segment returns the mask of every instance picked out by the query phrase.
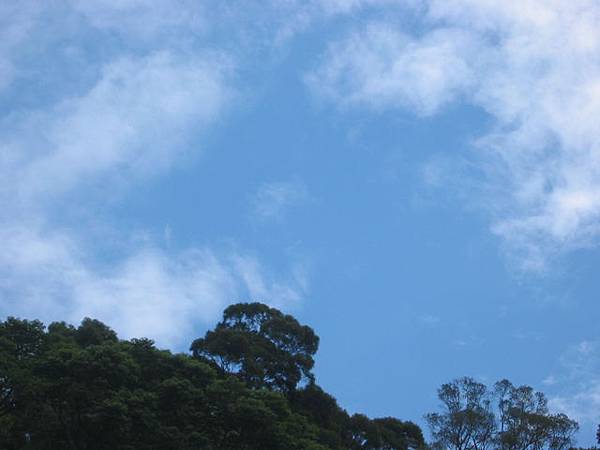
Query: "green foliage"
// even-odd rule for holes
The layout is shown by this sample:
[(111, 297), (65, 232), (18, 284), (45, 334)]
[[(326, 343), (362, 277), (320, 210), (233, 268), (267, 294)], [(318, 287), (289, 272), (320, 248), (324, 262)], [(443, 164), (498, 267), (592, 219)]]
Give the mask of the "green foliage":
[[(319, 340), (311, 328), (300, 324), (295, 318), (260, 303), (232, 305), (225, 310), (222, 321), (191, 345), (191, 355), (159, 350), (149, 338), (120, 341), (115, 332), (99, 321), (87, 318), (76, 328), (63, 322), (52, 323), (46, 329), (41, 322), (9, 318), (0, 323), (0, 448), (8, 450), (24, 449), (73, 450), (120, 449), (189, 450), (423, 450), (427, 448), (421, 430), (416, 424), (389, 417), (371, 419), (361, 414), (348, 415), (333, 398), (316, 384), (312, 370)], [(565, 415), (549, 413), (545, 396), (527, 386), (514, 386), (507, 380), (500, 381), (491, 388), (466, 377), (442, 385), (438, 392), (444, 410), (426, 415), (434, 439), (433, 448), (459, 450), (568, 450), (578, 425)]]
[(298, 383), (303, 380), (310, 382), (315, 381), (311, 371), (314, 364), (313, 355), (317, 352), (319, 340), (311, 328), (299, 324), (295, 318), (260, 303), (232, 305), (225, 310), (222, 321), (217, 325), (214, 331), (209, 331), (205, 337), (194, 341), (190, 347), (194, 356), (208, 358), (223, 372), (231, 374), (235, 373), (249, 385), (255, 388), (265, 387), (289, 392), (295, 389)]
[(316, 385), (311, 371), (319, 339), (309, 327), (301, 325), (292, 317), (260, 303), (232, 305), (216, 328), (192, 344), (193, 355), (175, 354), (157, 349), (152, 340), (144, 338), (121, 341), (106, 324), (87, 318), (76, 328), (61, 322), (51, 323), (46, 330), (43, 323), (12, 318), (0, 323), (0, 448), (8, 450), (25, 449), (80, 450), (110, 449), (199, 450), (282, 450), (413, 449), (426, 447), (421, 432), (417, 425), (392, 418), (372, 419), (357, 415), (350, 417), (333, 398)]

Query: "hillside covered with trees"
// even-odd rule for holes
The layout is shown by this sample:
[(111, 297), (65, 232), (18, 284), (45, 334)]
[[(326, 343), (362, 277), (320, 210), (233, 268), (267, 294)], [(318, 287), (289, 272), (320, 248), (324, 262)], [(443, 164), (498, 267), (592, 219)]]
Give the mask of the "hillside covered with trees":
[(423, 448), (425, 444), (420, 428), (415, 424), (388, 417), (372, 420), (360, 414), (349, 415), (315, 383), (312, 369), (319, 339), (309, 327), (300, 325), (294, 318), (259, 303), (233, 305), (225, 310), (223, 320), (203, 338), (195, 340), (191, 346), (192, 355), (176, 354), (157, 349), (150, 339), (119, 340), (115, 332), (97, 320), (85, 319), (78, 328), (62, 323), (52, 323), (46, 329), (41, 322), (10, 318), (0, 324), (0, 449), (237, 449), (359, 449), (368, 448), (409, 449)]
[(191, 343), (190, 354), (177, 354), (157, 349), (151, 339), (119, 340), (115, 332), (98, 320), (86, 319), (77, 328), (62, 322), (44, 326), (41, 322), (9, 318), (0, 324), (0, 449), (222, 449), (290, 450), (361, 449), (416, 450), (430, 447), (457, 450), (564, 450), (572, 446), (577, 424), (565, 415), (549, 413), (545, 396), (526, 386), (516, 387), (504, 379), (491, 389), (467, 377), (444, 385), (438, 390), (442, 411), (426, 415), (434, 442), (427, 446), (420, 428), (415, 423), (390, 417), (372, 419), (360, 414), (350, 415), (337, 404), (336, 400), (317, 385), (312, 369), (320, 340), (311, 328), (300, 324), (295, 318), (260, 303), (247, 303), (229, 306), (216, 327)]

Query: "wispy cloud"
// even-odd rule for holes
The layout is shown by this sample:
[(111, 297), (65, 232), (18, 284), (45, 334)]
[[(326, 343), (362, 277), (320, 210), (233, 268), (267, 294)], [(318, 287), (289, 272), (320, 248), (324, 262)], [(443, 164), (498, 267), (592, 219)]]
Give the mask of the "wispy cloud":
[[(167, 170), (183, 158), (203, 150), (203, 135), (224, 115), (237, 91), (235, 82), (236, 58), (203, 38), (207, 29), (206, 12), (197, 2), (178, 2), (177, 7), (163, 2), (96, 0), (88, 2), (60, 2), (56, 11), (42, 3), (36, 9), (25, 2), (15, 2), (0, 11), (0, 51), (0, 91), (17, 97), (18, 92), (6, 90), (17, 83), (32, 87), (48, 81), (45, 70), (66, 61), (71, 67), (56, 67), (57, 73), (74, 72), (83, 64), (86, 72), (71, 85), (68, 78), (55, 93), (6, 112), (0, 120), (0, 239), (4, 243), (0, 261), (0, 313), (51, 320), (79, 321), (85, 315), (105, 320), (125, 337), (147, 335), (163, 345), (184, 349), (196, 328), (216, 319), (226, 303), (254, 298), (270, 303), (298, 302), (308, 287), (300, 269), (292, 264), (289, 274), (269, 269), (259, 258), (238, 250), (220, 250), (208, 245), (175, 251), (148, 238), (132, 243), (97, 216), (73, 224), (56, 211), (71, 211), (75, 206), (94, 210), (107, 197), (123, 195), (124, 189)], [(43, 61), (18, 57), (21, 51), (39, 46), (45, 50)], [(99, 49), (89, 45), (90, 40), (100, 40)], [(54, 40), (52, 46), (43, 40), (50, 34)], [(61, 39), (70, 44), (53, 45)], [(54, 73), (52, 83), (61, 82)], [(89, 195), (99, 189), (103, 195)], [(63, 14), (63, 22), (54, 17)]]
[(257, 259), (249, 256), (238, 255), (233, 258), (234, 268), (240, 276), (249, 294), (250, 298), (268, 303), (281, 308), (289, 308), (293, 306), (303, 299), (309, 288), (308, 275), (307, 267), (302, 263), (298, 261), (291, 266), (288, 274), (284, 278), (274, 279), (272, 275), (267, 274)]
[(429, 327), (433, 328), (438, 326), (439, 325), (441, 321), (440, 317), (434, 315), (428, 314), (424, 315), (423, 315), (418, 318), (421, 323), (426, 326)]
[(88, 183), (101, 178), (105, 181), (116, 171), (122, 176), (133, 176), (164, 169), (181, 154), (187, 139), (199, 133), (220, 114), (230, 94), (226, 79), (227, 66), (217, 58), (197, 56), (193, 59), (177, 57), (165, 51), (142, 58), (121, 57), (104, 67), (97, 83), (82, 96), (66, 100), (46, 111), (28, 112), (21, 121), (11, 120), (11, 129), (7, 131), (2, 143), (3, 163), (0, 167), (3, 191), (15, 189), (21, 197), (28, 199), (42, 195), (61, 194), (83, 182)]
[(557, 373), (550, 375), (542, 382), (552, 388), (555, 393), (549, 397), (549, 403), (552, 408), (566, 413), (582, 423), (590, 424), (596, 426), (600, 421), (600, 362), (600, 341), (582, 341), (567, 349), (560, 358), (560, 367)]
[(463, 58), (464, 52), (471, 52), (477, 43), (470, 34), (458, 29), (443, 29), (434, 31), (420, 39), (414, 39), (387, 23), (374, 23), (352, 34), (342, 41), (333, 43), (323, 58), (326, 62), (306, 78), (311, 89), (343, 106), (364, 105), (375, 109), (390, 108), (412, 108), (420, 115), (431, 115), (463, 93), (473, 82), (474, 72)]
[(407, 35), (393, 22), (374, 22), (331, 45), (320, 66), (307, 76), (308, 83), (316, 93), (343, 106), (367, 105), (372, 108), (401, 108), (423, 115), (435, 114), (451, 102), (466, 101), (480, 107), (496, 120), (492, 130), (476, 143), (479, 170), (487, 175), (485, 185), (481, 186), (482, 205), (490, 210), (493, 232), (503, 238), (509, 253), (525, 270), (542, 270), (551, 255), (583, 245), (595, 244), (599, 235), (600, 203), (599, 135), (596, 122), (600, 109), (600, 31), (596, 25), (600, 17), (600, 9), (596, 3), (588, 0), (543, 2), (538, 0), (501, 2), (460, 0), (449, 2), (433, 0), (424, 3), (424, 14), (420, 16), (423, 31), (418, 37)]
[(5, 244), (0, 259), (0, 291), (3, 295), (0, 312), (46, 320), (67, 320), (76, 323), (88, 315), (106, 321), (125, 337), (150, 336), (161, 345), (184, 350), (191, 336), (200, 333), (203, 327), (217, 319), (225, 305), (234, 301), (255, 299), (286, 307), (302, 298), (306, 288), (305, 282), (293, 267), (288, 276), (284, 273), (273, 274), (257, 258), (235, 251), (216, 251), (209, 248), (190, 248), (180, 253), (168, 252), (151, 243), (136, 246), (125, 255), (104, 263), (94, 261), (86, 244), (66, 233), (55, 230), (48, 232), (27, 227), (0, 229), (0, 237)]
[(260, 186), (251, 201), (252, 216), (261, 221), (282, 221), (287, 211), (293, 207), (308, 201), (309, 197), (308, 191), (304, 183), (294, 179), (294, 181), (265, 183)]

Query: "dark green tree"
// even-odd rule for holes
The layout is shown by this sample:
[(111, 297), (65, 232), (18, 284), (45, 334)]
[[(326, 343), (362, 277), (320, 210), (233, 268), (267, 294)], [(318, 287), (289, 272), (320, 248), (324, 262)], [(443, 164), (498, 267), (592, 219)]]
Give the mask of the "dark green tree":
[(0, 449), (5, 450), (29, 449), (68, 450), (140, 449), (169, 450), (328, 450), (368, 449), (407, 450), (425, 447), (421, 432), (417, 425), (392, 418), (371, 419), (362, 415), (349, 416), (332, 397), (315, 384), (312, 371), (319, 339), (310, 328), (300, 324), (292, 317), (264, 305), (255, 303), (234, 305), (225, 310), (223, 321), (192, 345), (193, 355), (177, 354), (157, 349), (151, 339), (119, 340), (115, 332), (101, 322), (86, 317), (78, 328), (59, 321), (46, 327), (40, 322), (10, 318), (0, 324)]
[(40, 321), (19, 320), (10, 316), (6, 321), (0, 323), (0, 436), (8, 434), (8, 430), (18, 427), (17, 414), (27, 405), (34, 401), (30, 388), (33, 379), (32, 370), (37, 357), (43, 352), (45, 341), (45, 327)]
[(387, 417), (383, 418), (377, 418), (372, 420), (377, 426), (379, 433), (379, 449), (391, 450), (423, 449), (427, 447), (421, 430), (417, 425), (411, 422), (405, 422), (393, 417)]
[(315, 384), (311, 370), (319, 339), (310, 328), (299, 324), (294, 318), (261, 304), (241, 304), (229, 307), (217, 327), (193, 344), (194, 356), (158, 350), (151, 339), (119, 340), (115, 332), (99, 321), (85, 318), (78, 328), (59, 321), (46, 327), (40, 322), (10, 318), (0, 324), (0, 448), (4, 450), (31, 449), (65, 450), (136, 449), (172, 450), (289, 450), (410, 449), (424, 447), (420, 430), (416, 425), (391, 418), (371, 419), (361, 415), (349, 416), (332, 397)]
[(313, 357), (318, 348), (319, 339), (310, 327), (301, 325), (293, 317), (261, 303), (243, 303), (230, 306), (224, 312), (223, 319), (214, 330), (206, 333), (205, 337), (194, 341), (191, 346), (192, 354), (196, 357), (208, 359), (224, 373), (236, 374), (253, 388), (264, 387), (290, 392), (302, 381), (309, 382), (315, 380), (311, 370), (314, 365)]

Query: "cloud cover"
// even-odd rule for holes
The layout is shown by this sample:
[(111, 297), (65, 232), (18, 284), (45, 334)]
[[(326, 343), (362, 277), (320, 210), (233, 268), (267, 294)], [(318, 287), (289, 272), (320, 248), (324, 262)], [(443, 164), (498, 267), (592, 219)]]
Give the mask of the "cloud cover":
[(299, 302), (306, 292), (307, 286), (302, 266), (295, 266), (287, 276), (276, 276), (255, 257), (232, 250), (220, 251), (209, 248), (189, 248), (181, 252), (169, 252), (151, 243), (133, 246), (127, 253), (108, 264), (99, 264), (84, 241), (59, 230), (41, 230), (24, 226), (0, 228), (0, 238), (5, 243), (0, 260), (0, 290), (4, 298), (2, 307), (13, 315), (76, 322), (87, 316), (105, 321), (127, 338), (149, 335), (161, 345), (180, 350), (188, 347), (190, 337), (207, 325), (217, 320), (223, 308), (229, 303), (250, 298), (282, 307), (290, 307)]
[(526, 270), (542, 270), (550, 258), (565, 250), (596, 243), (599, 233), (600, 193), (599, 135), (596, 120), (600, 112), (600, 31), (596, 25), (600, 18), (600, 7), (594, 1), (477, 1), (465, 0), (443, 1), (424, 1), (418, 16), (424, 31), (418, 35), (407, 34), (391, 21), (374, 21), (331, 44), (318, 67), (307, 76), (308, 84), (316, 93), (344, 107), (363, 106), (377, 110), (390, 109), (408, 110), (422, 116), (437, 114), (453, 102), (468, 102), (486, 111), (494, 120), (492, 128), (475, 143), (473, 158), (486, 181), (481, 187), (482, 203), (492, 217), (492, 231), (503, 239), (509, 254)]
[[(216, 320), (226, 303), (252, 298), (286, 307), (302, 298), (308, 285), (301, 268), (292, 266), (290, 274), (276, 275), (255, 256), (233, 248), (224, 250), (207, 246), (170, 251), (155, 240), (133, 241), (93, 215), (75, 224), (59, 216), (62, 209), (67, 213), (80, 207), (91, 211), (107, 198), (118, 197), (141, 181), (160, 174), (203, 149), (202, 136), (222, 118), (236, 94), (234, 58), (217, 47), (202, 43), (205, 22), (203, 7), (196, 2), (178, 2), (178, 9), (161, 2), (99, 0), (87, 2), (61, 2), (47, 7), (15, 2), (0, 13), (0, 22), (11, 25), (3, 28), (0, 49), (0, 87), (4, 95), (14, 95), (18, 83), (33, 87), (48, 80), (45, 72), (55, 64), (67, 63), (66, 71), (78, 71), (84, 59), (87, 74), (72, 86), (63, 84), (58, 95), (4, 113), (0, 121), (0, 238), (4, 244), (0, 262), (0, 313), (54, 320), (77, 322), (87, 315), (106, 321), (125, 337), (149, 335), (161, 345), (184, 349), (196, 328)], [(43, 61), (19, 59), (19, 52), (36, 44), (46, 49)], [(64, 33), (53, 40), (77, 38), (66, 46), (45, 44), (44, 37), (52, 28)], [(86, 42), (89, 35), (99, 38), (104, 48), (103, 55), (92, 56)], [(56, 20), (57, 10), (65, 17)]]

